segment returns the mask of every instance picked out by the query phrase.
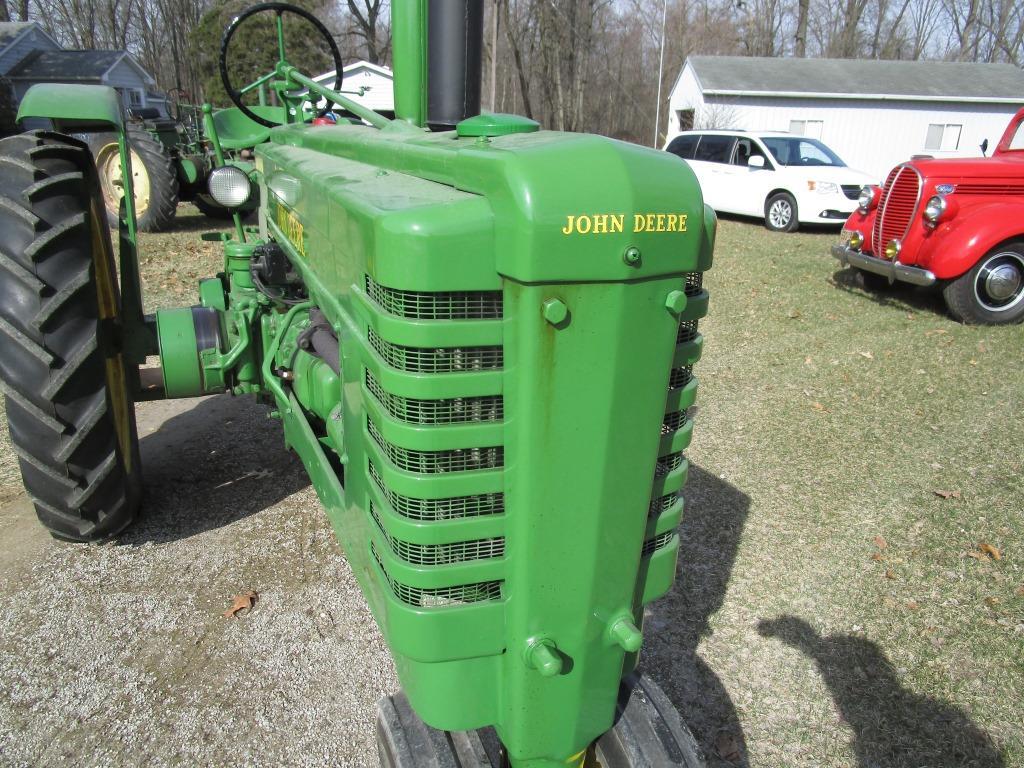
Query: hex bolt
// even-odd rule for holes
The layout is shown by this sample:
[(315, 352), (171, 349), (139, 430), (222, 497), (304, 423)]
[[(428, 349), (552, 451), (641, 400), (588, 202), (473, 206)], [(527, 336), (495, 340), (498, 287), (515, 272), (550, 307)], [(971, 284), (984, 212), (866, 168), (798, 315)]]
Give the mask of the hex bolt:
[(641, 648), (643, 638), (642, 634), (630, 618), (622, 617), (613, 620), (609, 627), (609, 636), (620, 646), (626, 651), (633, 654)]
[(624, 253), (623, 258), (625, 263), (630, 266), (639, 266), (641, 259), (641, 253), (638, 247), (630, 246)]
[(673, 290), (667, 295), (665, 305), (670, 312), (677, 315), (683, 312), (687, 304), (687, 297), (684, 291), (678, 290)]
[(527, 647), (525, 658), (528, 667), (536, 670), (542, 677), (551, 677), (559, 675), (562, 671), (563, 664), (561, 659), (554, 649), (554, 643), (547, 639), (538, 639), (531, 642)]
[(568, 316), (568, 308), (565, 303), (556, 298), (549, 298), (542, 303), (542, 313), (544, 318), (552, 325), (557, 325), (563, 322)]

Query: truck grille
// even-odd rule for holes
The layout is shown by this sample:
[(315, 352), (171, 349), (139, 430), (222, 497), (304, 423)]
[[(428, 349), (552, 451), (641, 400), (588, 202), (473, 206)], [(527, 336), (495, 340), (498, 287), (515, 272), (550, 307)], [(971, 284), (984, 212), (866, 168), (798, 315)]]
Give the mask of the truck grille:
[(416, 424), (443, 424), (499, 421), (503, 419), (503, 398), (499, 396), (490, 396), (455, 398), (431, 400), (401, 397), (386, 392), (368, 370), (366, 374), (366, 387), (373, 396), (394, 418), (404, 422)]
[(916, 170), (909, 166), (901, 165), (892, 170), (884, 185), (876, 217), (873, 234), (873, 242), (876, 255), (882, 255), (886, 244), (895, 239), (901, 240), (905, 238), (916, 211), (920, 194), (920, 178)]
[(410, 606), (421, 608), (432, 608), (475, 603), (501, 599), (503, 581), (490, 581), (440, 588), (424, 588), (409, 586), (397, 581), (390, 576), (384, 566), (374, 544), (371, 542), (371, 553), (384, 575), (397, 599)]
[(415, 498), (399, 494), (387, 488), (373, 462), (369, 463), (369, 474), (389, 504), (399, 515), (413, 520), (430, 522), (500, 514), (504, 513), (504, 494), (496, 493), (434, 499)]
[(366, 274), (365, 285), (367, 295), (384, 310), (390, 314), (405, 318), (425, 320), (502, 319), (502, 291), (423, 292), (400, 290), (383, 287)]
[(860, 192), (864, 188), (860, 185), (841, 185), (842, 191), (847, 198), (851, 200), (859, 200)]
[(403, 346), (383, 340), (374, 330), (368, 329), (368, 338), (372, 347), (392, 368), (415, 373), (441, 373), (498, 370), (503, 367), (503, 351), (501, 346), (445, 348), (423, 348)]

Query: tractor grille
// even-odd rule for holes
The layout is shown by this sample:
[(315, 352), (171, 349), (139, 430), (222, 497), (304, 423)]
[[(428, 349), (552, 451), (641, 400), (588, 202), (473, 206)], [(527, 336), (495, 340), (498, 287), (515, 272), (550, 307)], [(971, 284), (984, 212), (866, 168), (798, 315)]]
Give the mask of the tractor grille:
[(397, 599), (410, 606), (421, 608), (430, 608), (469, 604), (501, 599), (503, 581), (490, 581), (440, 588), (422, 588), (405, 585), (392, 578), (385, 568), (374, 544), (371, 542), (371, 553), (384, 575)]
[(497, 370), (503, 368), (503, 350), (501, 346), (442, 348), (422, 348), (402, 346), (383, 340), (370, 328), (367, 336), (372, 347), (392, 368), (414, 373), (440, 373)]
[(651, 518), (657, 517), (666, 512), (673, 506), (679, 497), (678, 493), (671, 493), (652, 500), (649, 507), (648, 517)]
[(471, 471), (502, 467), (504, 458), (503, 447), (463, 448), (438, 451), (426, 451), (403, 448), (395, 445), (384, 439), (371, 419), (367, 418), (367, 424), (370, 435), (395, 466), (405, 471), (421, 474), (434, 474)]
[(688, 408), (683, 410), (666, 414), (663, 420), (661, 431), (662, 436), (670, 435), (682, 428), (685, 424), (688, 417)]
[(684, 292), (688, 297), (698, 295), (702, 290), (703, 273), (699, 272), (690, 272), (686, 274), (686, 279)]
[(911, 166), (901, 165), (891, 171), (884, 185), (874, 226), (873, 241), (876, 255), (882, 255), (886, 244), (895, 239), (905, 238), (917, 208), (920, 192), (920, 176)]
[(648, 557), (669, 545), (675, 535), (675, 531), (668, 531), (646, 541), (643, 546), (641, 556)]
[(697, 335), (697, 320), (682, 320), (679, 325), (679, 329), (677, 335), (677, 345), (693, 341)]
[(385, 392), (371, 373), (366, 371), (366, 388), (394, 418), (404, 422), (416, 424), (443, 424), (499, 421), (503, 419), (503, 398), (499, 396), (487, 396), (428, 400), (402, 397)]
[(669, 391), (682, 388), (688, 384), (692, 379), (692, 366), (688, 365), (672, 369), (670, 376), (668, 387)]
[(682, 452), (677, 452), (665, 456), (659, 457), (656, 464), (655, 473), (655, 477), (662, 477), (669, 474), (682, 466), (684, 459)]
[(504, 494), (495, 493), (437, 499), (423, 499), (410, 497), (395, 493), (386, 487), (375, 465), (371, 462), (369, 466), (370, 475), (393, 509), (401, 516), (418, 521), (438, 521), (499, 514), (504, 513)]
[(381, 521), (377, 510), (371, 501), (369, 506), (370, 514), (397, 557), (411, 564), (431, 566), (455, 564), (474, 560), (500, 558), (505, 554), (505, 537), (497, 537), (443, 544), (429, 545), (418, 544), (404, 541), (388, 534)]
[(366, 294), (387, 313), (401, 317), (423, 320), (502, 319), (503, 312), (501, 291), (425, 292), (398, 290), (381, 286), (367, 274), (365, 280)]

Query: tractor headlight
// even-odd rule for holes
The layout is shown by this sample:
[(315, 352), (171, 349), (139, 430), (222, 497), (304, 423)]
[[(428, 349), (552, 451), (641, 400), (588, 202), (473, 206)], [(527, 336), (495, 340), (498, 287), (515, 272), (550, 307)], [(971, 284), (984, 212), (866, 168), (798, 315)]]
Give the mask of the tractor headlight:
[(252, 183), (245, 172), (234, 166), (222, 166), (211, 171), (208, 178), (208, 187), (210, 195), (217, 203), (226, 208), (233, 209), (242, 206), (250, 199), (252, 192)]
[(891, 261), (895, 261), (899, 254), (901, 249), (901, 243), (898, 239), (894, 239), (885, 245), (884, 253), (887, 259)]
[(939, 195), (935, 195), (929, 199), (924, 209), (923, 215), (927, 222), (933, 226), (937, 224), (947, 210), (947, 204), (945, 198)]
[(877, 206), (880, 195), (880, 190), (877, 186), (871, 185), (867, 185), (862, 188), (858, 198), (858, 206), (862, 213), (866, 213)]

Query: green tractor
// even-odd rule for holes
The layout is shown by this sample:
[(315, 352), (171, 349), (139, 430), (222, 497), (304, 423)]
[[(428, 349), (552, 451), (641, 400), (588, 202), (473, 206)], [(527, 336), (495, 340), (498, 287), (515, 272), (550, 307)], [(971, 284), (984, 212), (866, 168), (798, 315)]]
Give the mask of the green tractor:
[[(701, 274), (711, 266), (716, 221), (688, 167), (664, 153), (596, 136), (540, 130), (531, 119), (479, 112), (482, 1), (393, 0), (396, 119), (389, 120), (318, 84), (287, 61), (282, 28), (299, 15), (330, 36), (308, 11), (270, 2), (245, 10), (226, 32), (224, 52), (240, 19), (270, 13), (278, 31), (280, 61), (259, 83), (237, 89), (224, 67), (225, 86), (242, 114), (267, 130), (250, 171), (224, 163), (210, 173), (209, 195), (223, 207), (237, 209), (259, 194), (258, 226), (235, 225), (223, 240), (224, 271), (199, 283), (197, 304), (145, 314), (140, 287), (130, 145), (114, 91), (91, 86), (39, 85), (23, 99), (20, 116), (50, 118), (56, 128), (0, 140), (0, 370), (13, 445), (40, 521), (58, 538), (74, 542), (108, 540), (130, 524), (139, 512), (143, 481), (134, 416), (135, 402), (228, 392), (268, 403), (283, 425), (285, 444), (301, 458), (392, 653), (403, 691), (380, 701), (377, 714), (378, 751), (383, 768), (699, 767), (699, 750), (667, 697), (639, 669), (645, 606), (669, 590), (675, 576), (696, 382), (691, 372), (703, 346), (696, 326), (708, 307)], [(123, 192), (115, 250), (104, 217), (100, 178), (86, 144), (68, 134), (99, 130), (116, 134)], [(241, 92), (261, 84), (274, 90), (283, 106), (276, 120), (247, 106)], [(359, 121), (309, 119), (300, 102), (313, 94)]]

